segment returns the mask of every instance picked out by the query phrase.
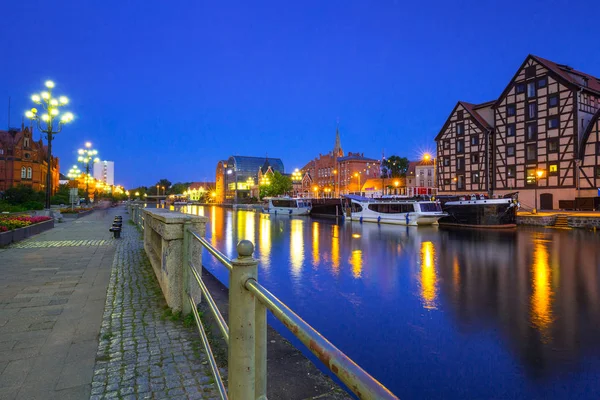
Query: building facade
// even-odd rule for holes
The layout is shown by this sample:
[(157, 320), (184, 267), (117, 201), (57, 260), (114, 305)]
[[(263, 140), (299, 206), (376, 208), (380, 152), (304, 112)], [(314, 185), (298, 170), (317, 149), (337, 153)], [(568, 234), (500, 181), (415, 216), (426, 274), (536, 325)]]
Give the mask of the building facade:
[(598, 111), (600, 107), (600, 80), (590, 75), (530, 54), (519, 68), (497, 100), (491, 103), (477, 105), (459, 102), (436, 138), (438, 154), (437, 170), (440, 193), (470, 193), (486, 191), (491, 195), (500, 196), (518, 191), (521, 203), (527, 208), (558, 209), (560, 201), (571, 201), (578, 197), (589, 197), (598, 196), (597, 173), (598, 160), (596, 154)]
[(361, 192), (362, 183), (370, 179), (380, 177), (380, 161), (378, 160), (366, 157), (361, 153), (354, 153), (350, 152), (345, 155), (341, 145), (339, 130), (336, 130), (335, 144), (333, 150), (327, 154), (321, 154), (316, 158), (305, 165), (302, 169), (303, 178), (302, 181), (302, 191), (305, 196), (314, 196), (319, 197), (331, 193), (335, 196), (342, 194), (355, 193)]
[[(0, 191), (20, 185), (28, 186), (37, 191), (46, 191), (46, 179), (48, 171), (47, 156), (47, 148), (43, 143), (41, 139), (37, 142), (32, 139), (32, 130), (28, 127), (21, 126), (21, 130), (11, 129), (8, 131), (0, 131)], [(56, 157), (52, 157), (50, 170), (52, 183), (52, 194), (54, 194), (58, 188), (59, 182), (59, 159)]]
[(114, 161), (100, 161), (93, 164), (93, 177), (97, 180), (102, 182), (106, 185), (113, 186), (114, 184)]
[(267, 173), (267, 171), (284, 173), (284, 166), (282, 160), (278, 158), (239, 156), (232, 156), (225, 160), (219, 161), (216, 170), (216, 186), (215, 190), (217, 202), (235, 203), (242, 202), (251, 197), (254, 187), (258, 185), (260, 177)]
[(434, 185), (435, 181), (434, 173), (435, 175), (434, 161), (432, 160), (427, 161), (424, 160), (420, 161), (410, 161), (405, 180), (405, 186), (403, 189), (401, 194), (409, 196), (428, 195), (434, 195), (438, 192)]

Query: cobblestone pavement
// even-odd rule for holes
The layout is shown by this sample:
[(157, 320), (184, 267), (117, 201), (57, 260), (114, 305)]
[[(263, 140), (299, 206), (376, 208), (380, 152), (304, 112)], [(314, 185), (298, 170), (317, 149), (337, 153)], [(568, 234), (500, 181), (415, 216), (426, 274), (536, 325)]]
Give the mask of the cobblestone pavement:
[(218, 395), (198, 334), (191, 329), (185, 327), (182, 321), (167, 308), (150, 263), (144, 252), (141, 235), (134, 226), (124, 222), (122, 238), (118, 243), (110, 280), (102, 324), (90, 399), (217, 399)]

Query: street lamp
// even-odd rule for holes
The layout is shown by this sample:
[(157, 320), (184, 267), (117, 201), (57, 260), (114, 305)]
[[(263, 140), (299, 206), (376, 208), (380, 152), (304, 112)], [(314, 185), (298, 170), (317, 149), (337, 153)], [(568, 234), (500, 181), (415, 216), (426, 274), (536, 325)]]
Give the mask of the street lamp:
[(86, 204), (89, 204), (89, 186), (90, 176), (89, 172), (90, 168), (90, 162), (98, 162), (99, 158), (97, 157), (98, 151), (91, 148), (92, 146), (91, 142), (85, 142), (85, 149), (79, 149), (78, 152), (79, 156), (77, 160), (85, 166), (86, 180)]
[(315, 193), (315, 198), (318, 198), (318, 188), (315, 184), (315, 186), (313, 186), (313, 190)]
[(138, 198), (140, 194), (137, 190), (135, 193), (136, 198)]
[(73, 165), (73, 166), (68, 172), (67, 177), (71, 179), (72, 180), (78, 179), (80, 177), (82, 172), (79, 169), (77, 165)]
[(533, 215), (537, 213), (538, 203), (538, 199), (537, 192), (538, 184), (539, 180), (543, 178), (544, 172), (543, 170), (539, 169), (537, 170), (536, 171), (536, 181), (534, 194), (535, 198), (535, 207), (533, 211)]
[[(298, 184), (302, 179), (302, 175), (298, 168), (296, 168), (292, 174), (292, 177), (291, 177), (293, 184)], [(298, 192), (297, 189), (296, 192)]]
[(52, 90), (55, 86), (53, 81), (48, 80), (44, 83), (47, 89), (39, 94), (32, 95), (31, 99), (34, 103), (42, 106), (44, 113), (40, 116), (37, 109), (33, 108), (26, 112), (26, 117), (36, 121), (38, 129), (46, 135), (48, 143), (47, 162), (45, 207), (50, 210), (50, 201), (52, 190), (52, 145), (53, 135), (60, 133), (64, 124), (71, 122), (73, 119), (73, 114), (69, 112), (60, 113), (60, 108), (68, 104), (69, 99), (65, 96), (61, 96), (57, 99), (52, 97)]
[[(334, 178), (334, 183), (333, 181), (334, 189), (334, 197), (336, 197), (337, 199), (338, 195), (336, 190), (337, 176), (338, 172), (337, 169), (335, 169), (333, 170)], [(338, 190), (339, 189), (339, 185), (337, 185)]]
[(427, 162), (431, 160), (433, 160), (433, 169), (434, 167), (433, 174), (433, 183), (435, 190), (436, 188), (436, 193), (435, 193), (437, 196), (437, 192), (436, 167), (436, 158), (431, 156), (429, 153), (424, 153), (423, 158), (423, 160)]

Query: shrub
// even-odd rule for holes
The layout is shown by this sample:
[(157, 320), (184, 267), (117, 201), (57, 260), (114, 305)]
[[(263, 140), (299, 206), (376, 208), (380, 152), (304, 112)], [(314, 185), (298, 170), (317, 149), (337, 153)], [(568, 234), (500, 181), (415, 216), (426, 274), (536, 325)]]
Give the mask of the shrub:
[(25, 202), (22, 206), (23, 207), (27, 210), (40, 210), (44, 209), (44, 205), (42, 202), (36, 201), (27, 201), (29, 202)]
[(28, 210), (24, 207), (19, 205), (13, 205), (5, 201), (0, 201), (0, 212), (18, 212), (26, 211)]

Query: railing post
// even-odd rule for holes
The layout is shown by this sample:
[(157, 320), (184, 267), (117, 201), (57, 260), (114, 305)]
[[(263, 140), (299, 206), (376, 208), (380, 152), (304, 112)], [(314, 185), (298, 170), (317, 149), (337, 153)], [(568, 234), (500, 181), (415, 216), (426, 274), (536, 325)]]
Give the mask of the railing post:
[(182, 302), (182, 311), (183, 315), (188, 315), (192, 311), (190, 303), (187, 297), (189, 293), (189, 278), (190, 274), (189, 257), (189, 250), (190, 235), (188, 230), (190, 226), (190, 220), (188, 219), (183, 222), (183, 232), (182, 257), (183, 279)]
[(255, 381), (255, 400), (266, 400), (267, 388), (267, 314), (265, 305), (255, 298)]
[(251, 241), (241, 240), (237, 246), (238, 258), (231, 261), (233, 267), (230, 273), (229, 302), (229, 318), (230, 340), (228, 350), (228, 374), (229, 378), (228, 389), (230, 400), (255, 400), (255, 298), (245, 287), (246, 281), (252, 278), (256, 279), (258, 262), (252, 258), (254, 247)]

